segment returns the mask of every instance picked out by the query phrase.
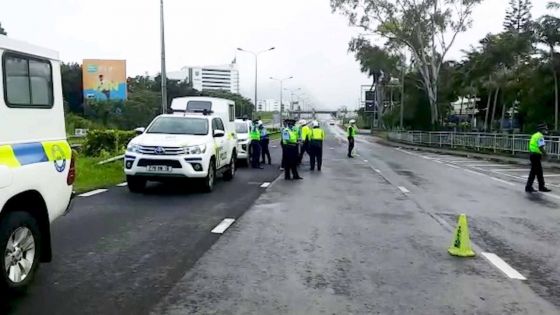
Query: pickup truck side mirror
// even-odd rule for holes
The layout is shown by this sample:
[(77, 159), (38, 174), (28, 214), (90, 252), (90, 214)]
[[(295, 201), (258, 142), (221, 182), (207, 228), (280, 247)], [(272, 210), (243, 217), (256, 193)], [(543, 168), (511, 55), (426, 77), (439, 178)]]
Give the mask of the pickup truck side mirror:
[(133, 130), (135, 131), (137, 135), (143, 134), (145, 132), (145, 128), (144, 127), (140, 127)]
[(223, 137), (225, 136), (225, 132), (222, 130), (214, 130), (213, 135), (215, 137)]

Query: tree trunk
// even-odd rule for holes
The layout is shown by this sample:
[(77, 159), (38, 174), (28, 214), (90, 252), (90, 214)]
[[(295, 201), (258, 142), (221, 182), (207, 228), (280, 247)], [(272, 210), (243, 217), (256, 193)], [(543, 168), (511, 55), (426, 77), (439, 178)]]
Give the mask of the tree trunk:
[(493, 124), (492, 124), (495, 118), (495, 114), (496, 110), (498, 97), (500, 89), (500, 87), (498, 87), (495, 93), (493, 106), (492, 115), (490, 123), (490, 130), (492, 133), (493, 129)]
[(488, 129), (488, 122), (490, 107), (491, 103), (492, 95), (493, 90), (489, 89), (489, 91), (487, 105), (485, 114), (484, 129), (485, 133)]
[(474, 96), (474, 97), (472, 113), (472, 117), (470, 123), (471, 130), (475, 127), (476, 127), (475, 121), (476, 121), (475, 119), (477, 107), (477, 97), (476, 92)]
[(502, 111), (500, 123), (500, 127), (499, 130), (502, 131), (503, 129), (503, 123), (505, 118), (506, 106), (505, 102), (503, 102), (503, 93), (502, 96)]

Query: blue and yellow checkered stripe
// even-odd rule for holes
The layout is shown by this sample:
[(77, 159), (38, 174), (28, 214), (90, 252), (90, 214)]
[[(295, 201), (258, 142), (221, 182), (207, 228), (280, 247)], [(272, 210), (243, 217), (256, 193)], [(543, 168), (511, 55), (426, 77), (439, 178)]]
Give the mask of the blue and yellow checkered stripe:
[(16, 168), (27, 165), (53, 161), (68, 160), (71, 158), (72, 151), (67, 141), (47, 141), (43, 142), (26, 143), (7, 145), (0, 145), (0, 165), (4, 165), (10, 168)]

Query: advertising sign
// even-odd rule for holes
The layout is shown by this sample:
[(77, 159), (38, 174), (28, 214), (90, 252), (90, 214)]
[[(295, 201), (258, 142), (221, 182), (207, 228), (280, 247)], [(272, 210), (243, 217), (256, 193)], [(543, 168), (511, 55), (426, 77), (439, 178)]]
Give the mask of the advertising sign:
[(91, 99), (103, 101), (110, 100), (126, 100), (127, 96), (126, 71), (126, 60), (105, 60), (85, 59), (82, 65), (84, 97), (86, 99)]

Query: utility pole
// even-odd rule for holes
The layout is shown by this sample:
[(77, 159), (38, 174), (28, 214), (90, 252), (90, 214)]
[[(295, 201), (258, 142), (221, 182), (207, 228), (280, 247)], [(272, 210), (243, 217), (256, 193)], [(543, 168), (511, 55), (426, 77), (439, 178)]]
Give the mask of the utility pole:
[(400, 126), (401, 132), (403, 129), (403, 125), (404, 107), (404, 93), (405, 75), (405, 69), (404, 66), (402, 71), (401, 90), (401, 95), (400, 114)]
[(283, 90), (283, 81), (285, 81), (293, 78), (293, 76), (292, 76), (284, 78), (280, 79), (279, 79), (272, 77), (269, 78), (272, 80), (279, 81), (280, 85), (280, 117), (282, 120), (283, 116), (283, 111), (284, 111), (282, 106)]
[(271, 48), (261, 51), (256, 52), (243, 49), (244, 48), (237, 48), (238, 51), (249, 53), (253, 55), (255, 59), (255, 79), (254, 86), (255, 84), (254, 97), (254, 102), (255, 110), (257, 110), (258, 102), (258, 56), (263, 53), (274, 50), (275, 48), (276, 47), (271, 47)]
[(160, 34), (161, 40), (161, 85), (162, 107), (162, 114), (165, 114), (167, 111), (167, 88), (166, 65), (165, 46), (165, 42), (164, 19), (164, 5), (163, 0), (160, 0), (160, 24), (161, 36)]

